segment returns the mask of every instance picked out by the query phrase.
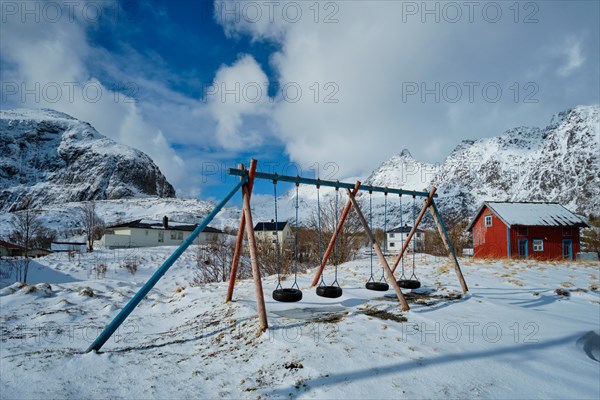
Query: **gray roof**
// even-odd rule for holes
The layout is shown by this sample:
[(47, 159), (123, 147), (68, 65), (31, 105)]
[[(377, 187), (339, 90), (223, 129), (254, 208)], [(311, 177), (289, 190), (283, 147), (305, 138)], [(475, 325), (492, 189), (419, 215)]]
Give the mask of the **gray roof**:
[(473, 225), (479, 216), (485, 206), (486, 206), (502, 221), (509, 227), (514, 226), (567, 226), (588, 227), (583, 219), (571, 212), (561, 205), (557, 203), (516, 202), (484, 202), (467, 228), (467, 230), (471, 230)]
[(277, 222), (277, 224), (274, 222), (258, 222), (254, 228), (255, 231), (282, 231), (285, 227), (287, 224), (287, 222)]
[[(409, 233), (413, 227), (406, 224), (404, 226), (400, 226), (387, 231), (386, 233)], [(424, 231), (418, 228), (414, 231), (418, 233), (423, 233)]]
[[(165, 230), (165, 228), (162, 221), (138, 219), (136, 220), (111, 226), (108, 228), (126, 228), (124, 227), (133, 228), (148, 229)], [(190, 232), (196, 229), (197, 224), (191, 224), (181, 223), (173, 221), (168, 221), (167, 230), (184, 231)], [(202, 232), (213, 233), (221, 233), (223, 232), (219, 229), (207, 226)]]

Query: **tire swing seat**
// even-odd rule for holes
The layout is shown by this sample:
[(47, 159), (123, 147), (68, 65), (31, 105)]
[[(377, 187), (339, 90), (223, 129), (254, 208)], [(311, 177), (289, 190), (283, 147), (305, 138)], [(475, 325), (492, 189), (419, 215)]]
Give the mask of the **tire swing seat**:
[(332, 286), (318, 286), (316, 289), (316, 294), (321, 297), (328, 298), (338, 298), (342, 296), (343, 292), (342, 288), (338, 286), (330, 285)]
[(302, 300), (303, 295), (301, 290), (294, 288), (282, 288), (280, 289), (275, 289), (272, 294), (272, 298), (276, 301), (281, 302), (297, 302)]
[[(370, 277), (368, 281), (365, 285), (366, 290), (383, 292), (389, 290), (389, 284), (385, 280), (385, 274), (383, 270), (380, 280), (376, 281), (374, 277), (373, 260), (373, 246), (371, 243), (370, 258)], [(385, 193), (384, 214), (384, 232), (388, 231), (387, 230), (387, 192)], [(372, 226), (372, 193), (370, 190), (369, 195), (369, 225)]]
[(388, 291), (389, 289), (389, 284), (385, 282), (377, 282), (371, 281), (366, 283), (365, 287), (369, 290), (376, 291)]
[[(323, 277), (321, 274), (321, 280), (319, 285), (316, 289), (316, 293), (319, 297), (335, 299), (341, 297), (344, 292), (337, 281), (338, 266), (337, 257), (337, 247), (335, 247), (334, 255), (335, 261), (335, 279), (331, 286), (324, 283)], [(320, 259), (323, 259), (322, 244), (321, 214), (320, 197), (320, 187), (318, 184), (317, 187), (318, 223)], [(339, 219), (338, 212), (339, 190), (336, 186), (335, 207), (336, 212), (335, 221), (337, 226)], [(337, 246), (337, 241), (334, 245)]]
[[(398, 286), (403, 289), (417, 289), (421, 287), (421, 282), (417, 278), (415, 271), (415, 266), (416, 240), (413, 236), (412, 245), (413, 243), (412, 260), (412, 275), (407, 279), (405, 276), (405, 272), (404, 257), (402, 257), (402, 273), (399, 280), (397, 280)], [(413, 196), (412, 214), (413, 218), (413, 227), (416, 227), (416, 199), (414, 195)], [(402, 199), (400, 195), (400, 220), (402, 226)]]
[[(296, 184), (296, 230), (295, 239), (294, 262), (294, 282), (290, 288), (283, 288), (281, 284), (281, 264), (279, 248), (279, 236), (277, 233), (275, 242), (276, 260), (278, 269), (277, 273), (278, 283), (276, 288), (272, 293), (272, 297), (275, 301), (288, 303), (301, 301), (303, 297), (302, 291), (299, 288), (297, 282), (298, 245), (298, 184)], [(277, 231), (279, 227), (278, 217), (277, 194), (276, 186), (278, 181), (274, 180), (273, 179), (275, 211), (275, 230)]]
[(399, 287), (405, 289), (417, 289), (421, 287), (421, 282), (415, 279), (403, 279), (397, 281)]

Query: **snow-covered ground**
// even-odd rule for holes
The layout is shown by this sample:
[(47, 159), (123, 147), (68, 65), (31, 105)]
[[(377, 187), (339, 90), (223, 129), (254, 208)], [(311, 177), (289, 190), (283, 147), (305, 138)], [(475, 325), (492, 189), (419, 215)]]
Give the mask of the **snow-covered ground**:
[[(340, 281), (345, 293), (340, 299), (320, 299), (310, 287), (311, 273), (298, 277), (305, 298), (299, 303), (276, 303), (269, 297), (276, 284), (276, 276), (263, 278), (270, 328), (265, 334), (257, 335), (256, 305), (251, 281), (239, 281), (232, 304), (224, 304), (227, 283), (190, 286), (196, 266), (193, 250), (183, 255), (98, 354), (82, 352), (174, 248), (111, 251), (103, 250), (71, 260), (61, 253), (36, 260), (29, 274), (36, 286), (19, 288), (17, 283), (0, 290), (1, 341), (0, 346), (0, 398), (8, 398), (375, 398), (600, 398), (600, 320), (599, 263), (460, 260), (471, 292), (464, 297), (447, 259), (417, 255), (417, 269), (424, 288), (407, 294), (412, 310), (401, 314), (395, 297), (363, 289), (370, 272), (368, 260), (352, 261), (340, 266)], [(141, 262), (137, 273), (133, 276), (119, 266), (122, 260), (134, 256)], [(105, 279), (98, 279), (89, 271), (101, 261), (109, 266)], [(92, 288), (94, 297), (80, 295), (81, 288)], [(554, 290), (563, 288), (569, 296), (558, 295)], [(328, 268), (326, 278), (331, 279), (332, 271)]]

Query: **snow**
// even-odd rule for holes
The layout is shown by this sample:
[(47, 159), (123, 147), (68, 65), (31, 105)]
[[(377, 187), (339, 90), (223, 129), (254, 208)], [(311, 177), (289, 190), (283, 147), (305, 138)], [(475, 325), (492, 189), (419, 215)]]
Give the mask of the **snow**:
[(513, 203), (491, 202), (484, 203), (490, 208), (509, 226), (517, 225), (532, 226), (569, 226), (585, 224), (583, 220), (572, 213), (560, 204), (542, 203)]
[[(174, 248), (165, 247), (115, 251), (100, 250), (70, 261), (65, 254), (53, 254), (35, 261), (42, 269), (32, 271), (32, 277), (45, 276), (51, 287), (38, 284), (35, 290), (15, 284), (0, 290), (2, 340), (0, 344), (1, 398), (183, 398), (449, 398), (600, 398), (600, 372), (598, 338), (600, 324), (599, 262), (539, 262), (531, 260), (503, 261), (460, 259), (471, 293), (458, 299), (460, 287), (447, 259), (417, 254), (417, 271), (424, 288), (408, 294), (412, 310), (400, 314), (397, 299), (363, 289), (370, 272), (368, 260), (357, 260), (339, 266), (339, 279), (345, 294), (339, 299), (320, 299), (309, 286), (313, 274), (299, 274), (298, 282), (305, 295), (300, 303), (276, 303), (269, 297), (277, 282), (275, 275), (263, 278), (270, 329), (259, 336), (252, 280), (238, 282), (232, 303), (224, 304), (227, 283), (190, 286), (196, 265), (193, 252), (188, 249), (99, 353), (82, 353)], [(120, 260), (134, 256), (141, 260), (138, 272), (133, 276), (120, 267)], [(109, 264), (105, 279), (97, 279), (89, 270), (100, 261)], [(46, 272), (51, 270), (74, 279), (70, 282), (57, 281)], [(81, 288), (91, 287), (94, 297), (80, 295)], [(556, 288), (566, 290), (571, 296), (556, 295)], [(333, 270), (326, 268), (326, 281), (333, 277)], [(285, 279), (284, 286), (291, 285), (291, 279)]]

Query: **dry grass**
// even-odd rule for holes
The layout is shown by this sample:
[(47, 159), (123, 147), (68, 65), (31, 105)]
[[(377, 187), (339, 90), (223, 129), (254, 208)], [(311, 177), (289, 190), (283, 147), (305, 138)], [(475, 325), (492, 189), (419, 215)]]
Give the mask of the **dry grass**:
[(565, 282), (561, 282), (561, 286), (567, 288), (573, 288), (575, 285), (573, 283), (566, 281)]
[(521, 287), (523, 286), (522, 282), (518, 280), (514, 279), (509, 279), (508, 282), (516, 286)]
[(384, 320), (390, 320), (398, 322), (403, 322), (407, 321), (407, 318), (403, 316), (390, 313), (386, 311), (378, 310), (374, 308), (368, 307), (358, 312), (371, 317), (378, 318)]
[(449, 264), (445, 264), (437, 268), (436, 272), (439, 274), (445, 274), (450, 272), (450, 266)]

